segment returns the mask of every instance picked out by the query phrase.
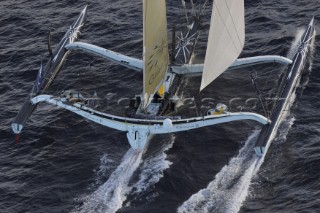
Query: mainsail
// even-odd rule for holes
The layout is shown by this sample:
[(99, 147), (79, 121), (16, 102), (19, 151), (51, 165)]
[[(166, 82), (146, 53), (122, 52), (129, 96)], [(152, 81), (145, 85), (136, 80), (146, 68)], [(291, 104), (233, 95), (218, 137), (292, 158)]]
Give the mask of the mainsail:
[(164, 77), (169, 63), (167, 32), (166, 9), (166, 5), (165, 0), (143, 0), (143, 39), (144, 53), (143, 57), (144, 61), (144, 86), (143, 91), (144, 95), (144, 99), (143, 108), (147, 105), (151, 94), (155, 92), (156, 88), (160, 86), (160, 84)]
[(202, 90), (214, 80), (228, 68), (238, 57), (243, 49), (245, 37), (244, 7), (244, 0), (214, 0), (213, 7), (211, 19), (211, 23), (207, 48), (204, 67), (201, 84), (200, 91)]

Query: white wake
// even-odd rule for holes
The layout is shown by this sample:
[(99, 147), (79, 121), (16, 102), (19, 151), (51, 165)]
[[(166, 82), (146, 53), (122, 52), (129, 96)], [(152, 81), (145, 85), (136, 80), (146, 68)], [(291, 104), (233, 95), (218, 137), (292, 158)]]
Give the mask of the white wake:
[[(83, 199), (84, 201), (83, 205), (74, 210), (75, 213), (113, 213), (122, 208), (124, 203), (126, 200), (128, 195), (134, 195), (138, 196), (140, 193), (145, 191), (158, 182), (163, 176), (163, 171), (168, 168), (169, 168), (172, 163), (166, 159), (167, 156), (165, 152), (171, 148), (174, 142), (174, 138), (173, 135), (168, 143), (159, 149), (161, 150), (147, 157), (139, 170), (140, 172), (139, 178), (135, 183), (130, 185), (130, 181), (134, 173), (138, 168), (142, 161), (142, 153), (138, 153), (131, 149), (130, 148), (123, 158), (120, 164), (110, 176), (106, 182), (102, 185), (92, 194)], [(96, 173), (97, 179), (95, 184), (99, 184), (106, 173), (115, 167), (113, 160), (109, 159), (107, 155), (104, 155), (101, 159), (101, 165), (99, 169)], [(130, 204), (129, 202), (126, 206), (127, 208)]]
[(238, 212), (248, 193), (251, 179), (258, 169), (257, 167), (259, 159), (253, 152), (253, 148), (254, 146), (260, 131), (256, 130), (250, 136), (241, 150), (240, 150), (238, 155), (230, 160), (229, 164), (223, 167), (221, 171), (217, 174), (214, 180), (204, 189), (193, 195), (178, 208), (178, 213), (195, 212)]
[(168, 160), (166, 158), (167, 156), (166, 151), (167, 151), (172, 148), (174, 141), (174, 136), (171, 136), (171, 139), (169, 143), (162, 147), (161, 146), (161, 150), (145, 159), (142, 167), (141, 168), (141, 172), (139, 176), (139, 180), (133, 185), (133, 192), (134, 194), (138, 194), (145, 191), (156, 184), (163, 176), (163, 174), (164, 170), (168, 169), (172, 163)]
[(130, 148), (123, 158), (121, 163), (114, 172), (110, 175), (109, 179), (92, 194), (87, 197), (83, 205), (73, 212), (86, 213), (111, 213), (115, 212), (122, 207), (122, 205), (131, 189), (129, 186), (129, 182), (134, 172), (138, 167), (141, 162), (141, 158), (142, 154), (137, 152)]

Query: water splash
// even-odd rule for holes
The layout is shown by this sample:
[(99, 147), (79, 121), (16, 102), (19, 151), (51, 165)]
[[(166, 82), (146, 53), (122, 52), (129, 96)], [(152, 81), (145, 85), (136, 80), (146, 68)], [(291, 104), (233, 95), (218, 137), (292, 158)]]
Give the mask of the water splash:
[[(85, 198), (82, 206), (73, 211), (79, 213), (93, 213), (101, 212), (108, 213), (115, 212), (124, 206), (123, 205), (129, 194), (136, 195), (147, 190), (149, 188), (158, 182), (163, 176), (163, 171), (168, 168), (169, 168), (172, 163), (166, 159), (167, 156), (165, 152), (173, 146), (174, 140), (174, 136), (172, 136), (169, 142), (156, 153), (146, 158), (141, 168), (141, 172), (138, 180), (135, 184), (131, 185), (129, 183), (134, 173), (137, 169), (142, 161), (142, 153), (138, 153), (131, 149), (126, 153), (121, 162), (114, 172), (110, 175), (109, 179), (92, 194)], [(105, 174), (111, 170), (115, 162), (108, 157), (108, 154), (101, 157), (101, 165), (98, 171), (96, 171), (97, 178), (95, 183), (98, 184), (104, 178)]]
[(96, 178), (94, 185), (101, 185), (105, 179), (106, 178), (111, 174), (112, 170), (114, 170), (116, 167), (116, 163), (108, 154), (104, 154), (100, 159), (100, 165), (99, 169), (94, 171), (96, 175), (95, 174)]
[(295, 37), (289, 51), (287, 55), (287, 59), (288, 58), (292, 59), (294, 55), (297, 51), (299, 47), (299, 43), (302, 37), (305, 30), (306, 29), (298, 29), (295, 35)]
[(253, 149), (256, 140), (260, 131), (256, 129), (247, 140), (237, 156), (231, 159), (228, 165), (224, 166), (220, 172), (216, 176), (214, 180), (204, 189), (193, 195), (178, 208), (178, 213), (195, 212), (238, 212), (248, 193), (251, 179), (258, 170), (258, 164), (259, 158), (255, 156)]
[(171, 162), (165, 158), (167, 157), (166, 151), (167, 151), (172, 148), (174, 141), (174, 136), (171, 136), (171, 138), (170, 142), (161, 148), (161, 150), (145, 159), (143, 165), (141, 169), (141, 173), (139, 176), (139, 180), (135, 183), (133, 187), (134, 189), (133, 193), (138, 194), (147, 190), (150, 186), (154, 186), (163, 176), (163, 171), (167, 169), (171, 166), (172, 162)]
[(108, 213), (115, 212), (122, 207), (122, 205), (131, 189), (128, 184), (134, 172), (138, 167), (141, 162), (142, 153), (138, 153), (130, 148), (123, 158), (121, 164), (117, 168), (111, 175), (106, 183), (99, 187), (93, 194), (88, 196), (85, 200), (84, 204), (73, 212), (86, 213), (94, 213), (101, 212)]

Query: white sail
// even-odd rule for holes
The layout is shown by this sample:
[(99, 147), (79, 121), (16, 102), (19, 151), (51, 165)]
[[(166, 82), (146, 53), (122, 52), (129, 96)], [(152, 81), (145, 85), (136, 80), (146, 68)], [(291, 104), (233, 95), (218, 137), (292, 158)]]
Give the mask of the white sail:
[(144, 53), (143, 57), (144, 61), (144, 92), (144, 99), (143, 108), (147, 105), (150, 97), (160, 85), (161, 81), (163, 80), (168, 67), (169, 60), (168, 49), (167, 29), (166, 10), (166, 5), (165, 0), (143, 0), (143, 37)]
[(239, 56), (244, 46), (245, 34), (244, 9), (244, 0), (214, 0), (212, 13), (210, 30), (203, 72), (200, 90), (201, 91), (227, 69)]

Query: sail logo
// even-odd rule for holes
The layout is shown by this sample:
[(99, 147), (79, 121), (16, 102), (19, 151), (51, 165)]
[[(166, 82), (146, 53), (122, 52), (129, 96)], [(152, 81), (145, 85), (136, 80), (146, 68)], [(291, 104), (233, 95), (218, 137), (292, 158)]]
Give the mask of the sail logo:
[(161, 38), (160, 44), (155, 45), (152, 50), (152, 53), (147, 61), (147, 64), (148, 70), (152, 70), (153, 71), (148, 81), (149, 85), (152, 85), (162, 71), (163, 69), (167, 69), (167, 54), (166, 54), (168, 47), (167, 48), (167, 43), (165, 39)]

